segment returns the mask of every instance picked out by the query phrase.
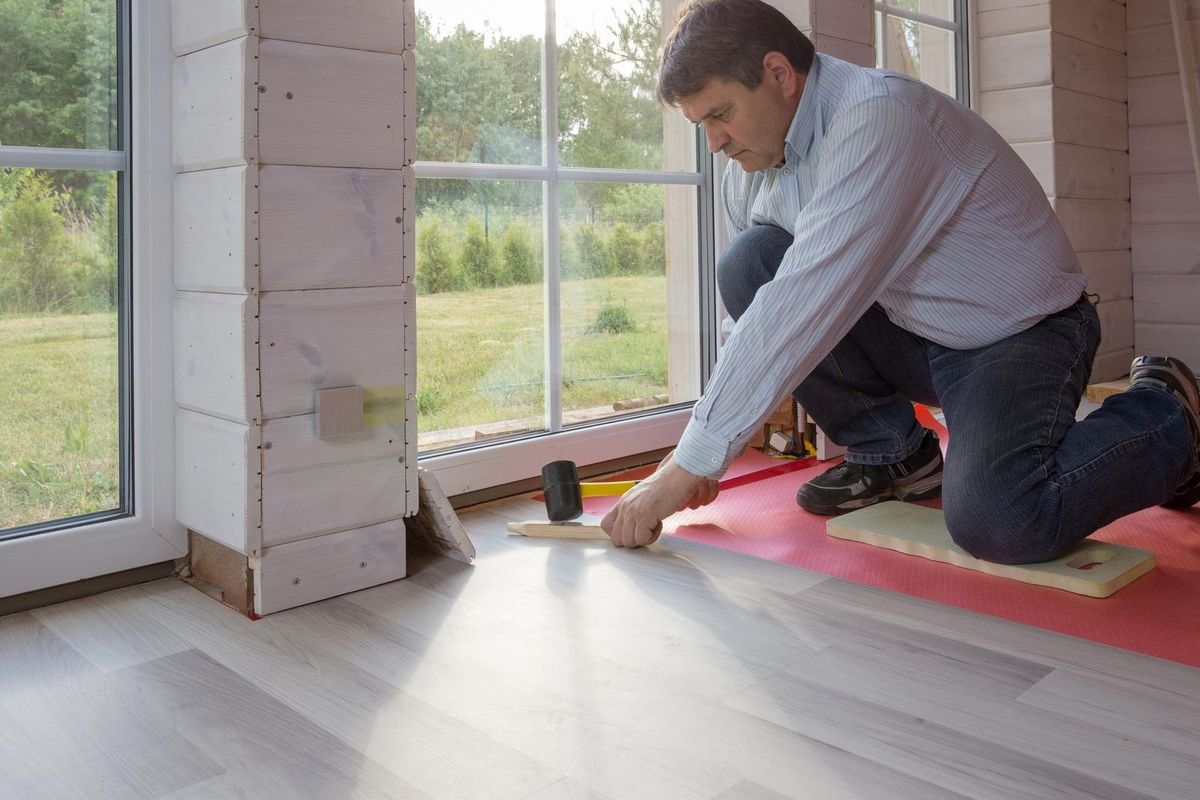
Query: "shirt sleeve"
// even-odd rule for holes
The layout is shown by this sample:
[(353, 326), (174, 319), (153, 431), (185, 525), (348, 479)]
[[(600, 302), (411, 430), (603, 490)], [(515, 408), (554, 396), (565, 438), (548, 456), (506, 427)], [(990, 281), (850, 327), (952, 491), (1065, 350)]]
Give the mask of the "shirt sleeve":
[(932, 142), (926, 124), (911, 108), (889, 96), (867, 99), (843, 110), (825, 134), (817, 167), (814, 194), (798, 216), (793, 243), (785, 255), (774, 280), (762, 287), (726, 342), (703, 397), (697, 402), (673, 459), (692, 474), (718, 479), (742, 450), (754, 430), (788, 392), (794, 389), (851, 329), (897, 275), (913, 261), (954, 212), (972, 186)]

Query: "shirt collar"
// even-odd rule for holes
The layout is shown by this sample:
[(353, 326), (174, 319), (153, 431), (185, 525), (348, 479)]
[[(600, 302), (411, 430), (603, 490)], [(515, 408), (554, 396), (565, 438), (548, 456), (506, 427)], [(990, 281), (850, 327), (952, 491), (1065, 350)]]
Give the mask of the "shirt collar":
[(798, 158), (804, 160), (808, 158), (815, 138), (818, 123), (819, 113), (818, 83), (820, 70), (820, 57), (818, 54), (814, 59), (805, 81), (800, 102), (785, 138), (785, 160), (790, 161), (793, 154)]

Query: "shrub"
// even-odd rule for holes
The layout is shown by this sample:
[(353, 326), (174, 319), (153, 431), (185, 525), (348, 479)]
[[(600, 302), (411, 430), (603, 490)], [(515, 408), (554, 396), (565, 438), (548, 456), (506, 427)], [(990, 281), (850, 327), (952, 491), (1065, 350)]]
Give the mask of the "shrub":
[(436, 219), (426, 219), (420, 225), (420, 232), (417, 238), (416, 282), (418, 290), (424, 294), (432, 294), (449, 291), (456, 287), (455, 266), (446, 237)]
[(463, 285), (456, 288), (485, 288), (497, 286), (496, 268), (493, 262), (493, 248), (486, 238), (482, 224), (478, 219), (473, 218), (466, 221), (464, 234), (459, 257), (459, 267)]
[(520, 220), (515, 220), (507, 228), (501, 242), (500, 249), (503, 275), (501, 282), (505, 285), (538, 283), (542, 277), (542, 267), (538, 252), (540, 248), (534, 247), (533, 232), (529, 225)]
[(56, 198), (47, 177), (31, 170), (23, 176), (17, 188), (15, 199), (0, 213), (0, 309), (7, 312), (65, 311), (72, 305), (72, 274), (76, 253), (56, 206)]
[(665, 225), (660, 222), (647, 223), (643, 232), (643, 250), (642, 273), (652, 275), (661, 275), (666, 273), (666, 266)]
[(636, 331), (636, 326), (625, 307), (609, 304), (601, 309), (595, 321), (587, 327), (586, 333), (591, 334), (602, 333), (621, 334)]
[(626, 223), (618, 223), (611, 231), (608, 247), (609, 253), (609, 275), (628, 275), (640, 272), (643, 266), (644, 258), (640, 238)]
[(609, 264), (608, 249), (603, 237), (597, 229), (591, 225), (584, 224), (577, 227), (572, 238), (578, 260), (578, 276), (586, 278), (603, 277), (608, 274)]

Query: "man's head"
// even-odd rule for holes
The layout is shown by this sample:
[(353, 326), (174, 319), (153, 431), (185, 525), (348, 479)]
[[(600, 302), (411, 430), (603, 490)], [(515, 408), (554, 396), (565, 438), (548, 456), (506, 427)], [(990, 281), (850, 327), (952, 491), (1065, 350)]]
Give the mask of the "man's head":
[(710, 151), (724, 151), (747, 171), (767, 169), (783, 160), (784, 139), (796, 110), (814, 55), (812, 44), (780, 11), (759, 0), (691, 0), (680, 7), (676, 25), (663, 46), (657, 85), (658, 100), (665, 105), (677, 106), (690, 121), (704, 125)]

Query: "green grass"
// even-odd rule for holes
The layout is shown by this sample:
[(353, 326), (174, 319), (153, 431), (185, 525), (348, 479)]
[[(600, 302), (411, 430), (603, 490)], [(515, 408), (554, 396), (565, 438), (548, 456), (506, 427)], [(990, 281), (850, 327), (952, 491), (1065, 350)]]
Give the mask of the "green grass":
[[(115, 313), (71, 316), (0, 317), (0, 529), (115, 508), (119, 502), (117, 323)], [(543, 287), (537, 285), (422, 296), (418, 301), (418, 401), (422, 432), (534, 417), (543, 414)], [(610, 405), (615, 401), (664, 393), (667, 373), (665, 277), (643, 276), (570, 281), (562, 286), (565, 411)], [(611, 334), (598, 320), (631, 320), (634, 330)], [(607, 306), (623, 310), (601, 314)]]
[(119, 503), (117, 321), (114, 313), (70, 316), (0, 317), (0, 529), (115, 508)]
[[(535, 285), (430, 295), (418, 297), (418, 402), (422, 432), (539, 416), (543, 413), (544, 345), (543, 286)], [(664, 276), (636, 276), (570, 281), (562, 284), (564, 410), (590, 408), (667, 391), (666, 284)], [(622, 306), (635, 327), (630, 333), (588, 333), (606, 306)]]

